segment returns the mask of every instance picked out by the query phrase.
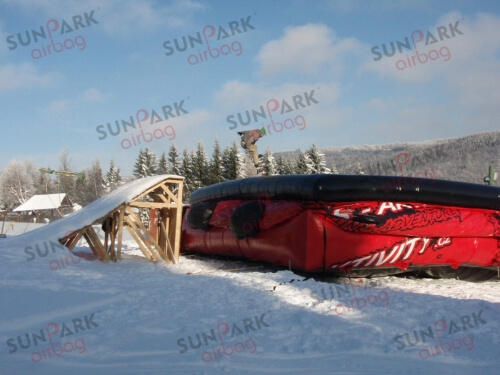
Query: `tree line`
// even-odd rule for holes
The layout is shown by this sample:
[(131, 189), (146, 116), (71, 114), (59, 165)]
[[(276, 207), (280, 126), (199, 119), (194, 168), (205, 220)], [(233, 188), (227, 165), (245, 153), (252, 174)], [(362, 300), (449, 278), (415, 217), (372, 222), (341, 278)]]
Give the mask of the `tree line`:
[[(30, 160), (20, 161), (12, 160), (4, 170), (0, 171), (0, 208), (13, 209), (35, 194), (67, 193), (71, 200), (83, 206), (109, 193), (124, 183), (136, 178), (162, 174), (180, 175), (185, 177), (185, 201), (192, 192), (201, 187), (221, 182), (252, 176), (256, 174), (255, 167), (236, 142), (222, 149), (219, 142), (215, 140), (209, 158), (201, 141), (193, 150), (184, 149), (181, 155), (174, 143), (167, 151), (158, 156), (149, 149), (139, 150), (133, 169), (133, 177), (123, 177), (120, 168), (111, 160), (108, 170), (104, 172), (98, 159), (94, 161), (76, 177), (43, 173)], [(263, 175), (304, 174), (327, 173), (340, 174), (411, 175), (431, 167), (438, 179), (445, 179), (481, 183), (487, 172), (488, 165), (494, 165), (496, 170), (500, 169), (500, 131), (469, 135), (465, 137), (427, 142), (415, 143), (327, 148), (320, 150), (313, 144), (309, 149), (284, 152), (273, 154), (268, 148), (264, 153), (262, 159)], [(74, 172), (68, 150), (64, 150), (59, 157), (59, 171)], [(408, 163), (402, 165), (398, 160), (398, 155), (403, 152), (409, 155)]]
[[(199, 142), (194, 150), (184, 149), (181, 156), (175, 144), (171, 144), (168, 150), (159, 156), (148, 148), (139, 150), (133, 169), (133, 177), (124, 177), (113, 159), (105, 173), (98, 158), (90, 166), (79, 172), (77, 176), (65, 175), (64, 172), (75, 173), (67, 148), (60, 154), (57, 174), (50, 174), (36, 166), (31, 160), (18, 161), (12, 160), (6, 168), (0, 172), (0, 208), (8, 210), (14, 209), (34, 195), (41, 194), (66, 193), (73, 202), (84, 206), (114, 190), (126, 182), (134, 179), (156, 175), (169, 174), (179, 175), (185, 177), (184, 200), (188, 199), (189, 195), (198, 188), (222, 182), (256, 175), (256, 170), (252, 162), (241, 150), (236, 141), (222, 149), (216, 138), (209, 158), (202, 142)], [(268, 147), (262, 156), (262, 175), (303, 174), (328, 173), (336, 173), (336, 168), (327, 168), (324, 155), (314, 144), (307, 150), (299, 153), (297, 158), (292, 158), (280, 156), (276, 159)]]

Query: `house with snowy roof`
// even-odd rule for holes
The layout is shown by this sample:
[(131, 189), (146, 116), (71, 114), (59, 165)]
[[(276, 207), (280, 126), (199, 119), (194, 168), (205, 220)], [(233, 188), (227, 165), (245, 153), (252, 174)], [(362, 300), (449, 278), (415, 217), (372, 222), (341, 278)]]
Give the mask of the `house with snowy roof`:
[(66, 193), (60, 193), (58, 194), (54, 194), (34, 195), (25, 202), (13, 210), (13, 212), (17, 212), (28, 217), (31, 216), (32, 221), (40, 221), (41, 215), (43, 218), (52, 219), (61, 217), (67, 214), (73, 212), (73, 204)]

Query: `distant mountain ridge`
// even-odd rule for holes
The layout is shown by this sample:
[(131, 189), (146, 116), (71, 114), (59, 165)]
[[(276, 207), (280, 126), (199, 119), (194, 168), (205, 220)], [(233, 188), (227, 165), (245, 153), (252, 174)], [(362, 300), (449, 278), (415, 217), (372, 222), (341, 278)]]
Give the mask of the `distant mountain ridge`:
[[(433, 178), (478, 183), (483, 183), (483, 179), (488, 173), (488, 166), (493, 165), (496, 171), (500, 172), (500, 131), (475, 134), (458, 138), (442, 139), (419, 142), (372, 145), (319, 148), (325, 157), (328, 167), (334, 169), (341, 174), (354, 174), (360, 170), (365, 174), (384, 175), (426, 176)], [(297, 159), (301, 150), (274, 153), (275, 157), (279, 157)], [(498, 181), (494, 184), (498, 185)]]

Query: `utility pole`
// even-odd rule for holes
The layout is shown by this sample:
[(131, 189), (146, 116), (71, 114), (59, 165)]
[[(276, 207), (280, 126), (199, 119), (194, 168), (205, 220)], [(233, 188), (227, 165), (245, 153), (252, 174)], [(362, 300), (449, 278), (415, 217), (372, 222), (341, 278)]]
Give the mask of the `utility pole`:
[(488, 176), (484, 178), (484, 182), (491, 186), (493, 185), (497, 178), (497, 173), (494, 172), (494, 167), (490, 165), (489, 168)]

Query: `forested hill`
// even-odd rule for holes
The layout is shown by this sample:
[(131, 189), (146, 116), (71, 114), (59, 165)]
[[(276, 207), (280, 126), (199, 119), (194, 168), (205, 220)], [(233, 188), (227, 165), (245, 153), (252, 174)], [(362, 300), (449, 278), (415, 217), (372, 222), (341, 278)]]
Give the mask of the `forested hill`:
[[(325, 154), (326, 165), (341, 174), (351, 174), (361, 172), (365, 174), (384, 175), (405, 175), (426, 174), (431, 178), (435, 177), (441, 179), (480, 183), (488, 173), (488, 166), (493, 165), (496, 171), (500, 171), (500, 131), (476, 134), (460, 138), (436, 140), (412, 143), (397, 143), (393, 144), (319, 148), (321, 152)], [(275, 158), (279, 157), (297, 159), (300, 150), (289, 152), (275, 152)]]

